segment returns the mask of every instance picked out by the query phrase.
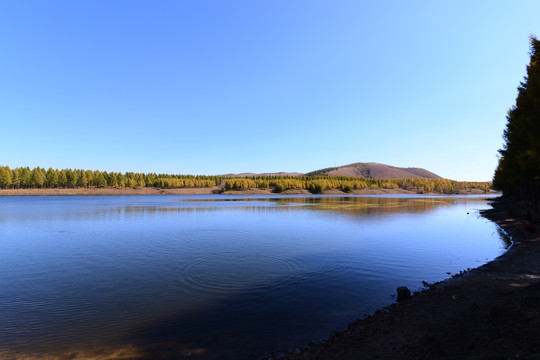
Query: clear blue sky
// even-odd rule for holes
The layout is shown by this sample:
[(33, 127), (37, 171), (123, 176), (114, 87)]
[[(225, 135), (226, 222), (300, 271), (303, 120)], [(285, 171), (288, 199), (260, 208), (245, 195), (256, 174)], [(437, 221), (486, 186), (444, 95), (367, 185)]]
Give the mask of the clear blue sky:
[(190, 174), (220, 174), (232, 172), (307, 171), (355, 162), (378, 162), (396, 166), (425, 168), (447, 178), (458, 180), (490, 180), (497, 163), (497, 150), (502, 146), (506, 112), (513, 105), (529, 59), (529, 34), (540, 36), (540, 1), (313, 1), (193, 1), (0, 1), (0, 165)]

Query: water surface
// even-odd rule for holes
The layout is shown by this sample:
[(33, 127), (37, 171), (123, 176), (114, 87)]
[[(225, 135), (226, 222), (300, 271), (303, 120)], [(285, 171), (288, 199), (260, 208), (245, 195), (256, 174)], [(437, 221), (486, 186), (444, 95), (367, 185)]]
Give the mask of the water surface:
[(392, 297), (397, 286), (404, 285), (414, 290), (420, 288), (422, 281), (438, 281), (469, 267), (476, 267), (502, 254), (508, 245), (496, 225), (478, 216), (478, 210), (489, 207), (485, 197), (351, 196), (276, 196), (162, 195), (158, 196), (0, 197), (0, 357), (99, 358), (202, 358), (206, 359), (255, 358), (306, 344), (343, 328), (350, 322), (394, 301)]

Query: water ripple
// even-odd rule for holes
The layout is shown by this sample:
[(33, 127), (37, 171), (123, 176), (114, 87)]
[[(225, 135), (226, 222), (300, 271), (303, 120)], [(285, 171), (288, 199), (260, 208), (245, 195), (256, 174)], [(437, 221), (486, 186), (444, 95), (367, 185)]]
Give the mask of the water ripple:
[(188, 264), (183, 268), (180, 281), (184, 285), (194, 290), (216, 294), (243, 293), (256, 291), (270, 286), (274, 286), (281, 282), (300, 276), (308, 271), (308, 265), (300, 261), (273, 255), (261, 254), (243, 254), (239, 255), (223, 254), (200, 258)]

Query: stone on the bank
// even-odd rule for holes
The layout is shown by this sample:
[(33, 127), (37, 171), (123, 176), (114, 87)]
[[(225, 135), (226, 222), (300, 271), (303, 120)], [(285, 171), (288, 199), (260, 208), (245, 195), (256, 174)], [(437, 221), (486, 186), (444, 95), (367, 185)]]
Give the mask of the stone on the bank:
[(397, 295), (398, 293), (397, 300), (400, 301), (401, 301), (409, 299), (411, 297), (411, 293), (409, 289), (405, 286), (401, 286), (397, 288)]

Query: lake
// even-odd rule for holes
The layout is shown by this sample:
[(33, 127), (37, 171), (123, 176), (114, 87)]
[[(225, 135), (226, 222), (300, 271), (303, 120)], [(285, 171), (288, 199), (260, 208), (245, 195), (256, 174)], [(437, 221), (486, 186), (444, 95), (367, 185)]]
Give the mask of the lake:
[(81, 358), (202, 359), (256, 358), (296, 348), (345, 328), (347, 324), (393, 302), (396, 287), (404, 285), (415, 291), (422, 287), (422, 281), (435, 282), (468, 268), (478, 267), (504, 253), (510, 241), (495, 224), (481, 217), (478, 210), (490, 207), (486, 196), (302, 196), (164, 195), (160, 196), (0, 196), (0, 358)]

